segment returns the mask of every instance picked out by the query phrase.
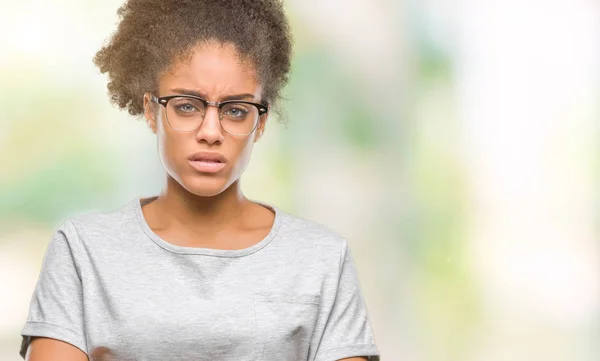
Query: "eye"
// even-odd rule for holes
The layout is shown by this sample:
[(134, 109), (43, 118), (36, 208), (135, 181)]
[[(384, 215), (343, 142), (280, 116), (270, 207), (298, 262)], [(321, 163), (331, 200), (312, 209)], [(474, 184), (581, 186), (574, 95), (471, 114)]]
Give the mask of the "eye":
[(186, 112), (191, 112), (198, 111), (198, 109), (191, 103), (179, 103), (181, 104), (177, 104), (175, 107), (177, 111)]
[(236, 119), (245, 118), (248, 113), (248, 109), (247, 111), (245, 104), (229, 104), (228, 106), (223, 109), (223, 115), (228, 116), (226, 117)]
[(192, 116), (196, 117), (198, 114), (202, 114), (204, 111), (204, 104), (200, 100), (192, 98), (186, 97), (176, 97), (171, 100), (168, 104), (168, 110), (170, 109), (171, 113), (178, 116), (182, 117), (187, 116)]

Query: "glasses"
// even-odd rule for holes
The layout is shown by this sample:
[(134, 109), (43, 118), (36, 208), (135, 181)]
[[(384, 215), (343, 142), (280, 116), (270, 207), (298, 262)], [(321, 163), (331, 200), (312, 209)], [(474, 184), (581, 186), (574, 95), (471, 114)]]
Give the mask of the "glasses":
[(166, 118), (167, 122), (172, 129), (182, 132), (190, 132), (199, 128), (205, 117), (208, 106), (217, 106), (219, 113), (219, 118), (222, 129), (227, 133), (238, 136), (250, 135), (256, 128), (260, 116), (268, 112), (268, 107), (262, 104), (239, 100), (231, 100), (220, 102), (212, 102), (196, 96), (190, 95), (173, 95), (160, 97), (150, 94), (152, 101), (164, 106), (166, 110)]

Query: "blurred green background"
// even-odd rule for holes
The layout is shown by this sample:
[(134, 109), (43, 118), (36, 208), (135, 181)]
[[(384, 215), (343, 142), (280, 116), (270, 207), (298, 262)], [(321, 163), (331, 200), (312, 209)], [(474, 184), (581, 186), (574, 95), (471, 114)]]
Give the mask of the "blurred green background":
[[(274, 203), (288, 212), (328, 225), (350, 240), (382, 360), (480, 361), (533, 360), (598, 360), (600, 285), (598, 226), (598, 131), (600, 83), (600, 4), (581, 0), (530, 1), (288, 0), (286, 4), (295, 35), (295, 58), (284, 105), (290, 121), (286, 128), (271, 117), (265, 137), (257, 145), (242, 182), (247, 197)], [(19, 2), (0, 0), (0, 338), (0, 360), (17, 361), (20, 335), (45, 250), (55, 227), (68, 216), (113, 209), (136, 197), (156, 194), (162, 188), (163, 170), (158, 158), (154, 136), (142, 123), (110, 105), (105, 90), (106, 81), (90, 60), (116, 26), (116, 10), (122, 1), (29, 0)]]

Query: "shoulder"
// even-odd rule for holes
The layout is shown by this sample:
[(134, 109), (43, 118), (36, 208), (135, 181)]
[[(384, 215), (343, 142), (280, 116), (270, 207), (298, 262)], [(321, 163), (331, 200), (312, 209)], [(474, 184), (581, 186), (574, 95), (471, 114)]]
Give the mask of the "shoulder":
[(79, 272), (89, 257), (89, 253), (95, 253), (91, 250), (95, 248), (106, 249), (106, 246), (112, 245), (117, 237), (111, 237), (111, 235), (118, 234), (118, 222), (122, 222), (126, 213), (126, 206), (123, 206), (118, 209), (104, 212), (89, 212), (77, 215), (73, 215), (63, 219), (54, 229), (53, 234), (48, 243), (45, 257), (49, 265), (56, 264), (72, 261)]
[(71, 223), (77, 230), (89, 232), (100, 231), (104, 232), (110, 229), (118, 229), (134, 220), (135, 222), (135, 215), (133, 207), (133, 202), (129, 202), (115, 209), (103, 211), (91, 211), (72, 216), (66, 219), (65, 222)]
[(134, 211), (132, 201), (122, 205), (115, 209), (104, 211), (90, 211), (67, 217), (58, 227), (57, 232), (61, 232), (65, 234), (70, 243), (78, 243), (85, 248), (92, 239), (97, 243), (109, 242), (117, 238), (121, 235), (128, 233), (128, 229), (135, 230), (134, 226), (136, 221), (136, 216)]
[(283, 220), (278, 233), (278, 238), (294, 249), (296, 252), (307, 253), (318, 259), (328, 258), (330, 260), (339, 260), (345, 253), (348, 246), (347, 239), (337, 231), (317, 221), (289, 213), (283, 212)]

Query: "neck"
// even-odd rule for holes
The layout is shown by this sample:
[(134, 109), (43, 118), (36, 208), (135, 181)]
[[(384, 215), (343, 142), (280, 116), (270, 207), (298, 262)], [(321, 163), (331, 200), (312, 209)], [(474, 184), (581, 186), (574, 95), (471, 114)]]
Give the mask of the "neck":
[(171, 225), (182, 226), (194, 233), (211, 233), (216, 232), (224, 226), (230, 225), (240, 220), (243, 211), (251, 202), (242, 194), (239, 179), (218, 195), (208, 197), (195, 195), (184, 188), (173, 178), (167, 175), (166, 187), (161, 192), (158, 198), (154, 201), (163, 225)]

